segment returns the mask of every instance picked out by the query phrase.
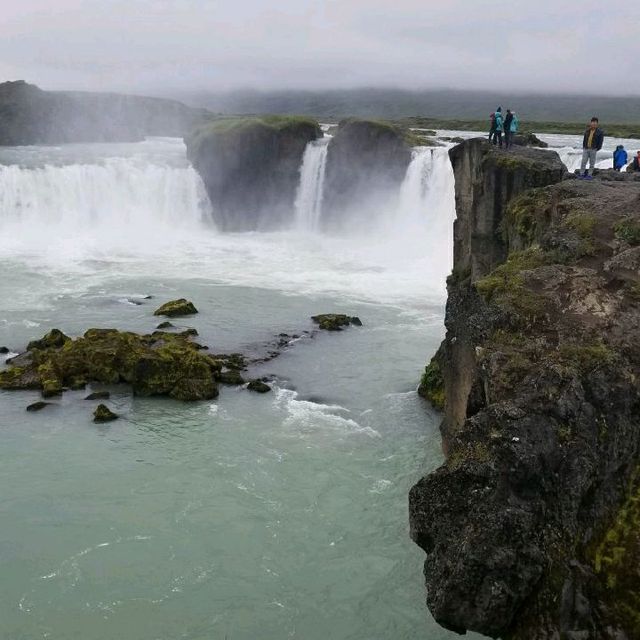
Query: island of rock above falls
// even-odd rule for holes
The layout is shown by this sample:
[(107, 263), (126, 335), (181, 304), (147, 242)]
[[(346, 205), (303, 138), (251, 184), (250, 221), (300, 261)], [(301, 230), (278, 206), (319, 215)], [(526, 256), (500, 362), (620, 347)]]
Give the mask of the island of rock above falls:
[(428, 606), (440, 625), (461, 633), (471, 629), (495, 638), (526, 640), (640, 639), (640, 232), (640, 176), (603, 171), (592, 181), (579, 180), (567, 173), (555, 152), (518, 148), (506, 153), (477, 138), (458, 145), (449, 152), (455, 173), (457, 218), (454, 233), (454, 269), (448, 281), (445, 340), (427, 368), (419, 391), (445, 408), (441, 427), (446, 463), (417, 483), (410, 492), (411, 537), (426, 552), (425, 571)]

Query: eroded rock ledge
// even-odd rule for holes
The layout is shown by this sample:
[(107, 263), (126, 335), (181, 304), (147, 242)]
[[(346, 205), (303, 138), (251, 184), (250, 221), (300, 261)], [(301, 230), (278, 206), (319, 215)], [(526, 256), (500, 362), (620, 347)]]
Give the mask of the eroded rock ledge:
[(459, 632), (474, 630), (492, 637), (523, 640), (566, 639), (630, 639), (640, 637), (640, 223), (640, 180), (604, 171), (593, 183), (562, 178), (563, 170), (556, 153), (520, 149), (508, 154), (474, 139), (452, 149), (458, 219), (455, 230), (454, 270), (448, 281), (447, 334), (423, 381), (423, 394), (442, 398), (446, 414), (442, 426), (446, 463), (412, 488), (410, 495), (411, 538), (426, 551), (427, 603), (439, 624)]

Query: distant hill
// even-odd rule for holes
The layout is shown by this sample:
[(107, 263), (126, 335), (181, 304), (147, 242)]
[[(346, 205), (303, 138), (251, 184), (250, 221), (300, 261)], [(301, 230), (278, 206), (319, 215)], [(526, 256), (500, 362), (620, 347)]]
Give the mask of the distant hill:
[(635, 124), (640, 122), (640, 97), (614, 97), (563, 95), (517, 94), (502, 90), (481, 92), (477, 91), (437, 90), (413, 91), (386, 89), (354, 89), (323, 91), (280, 91), (262, 92), (245, 90), (225, 93), (182, 93), (179, 97), (187, 103), (204, 107), (221, 114), (259, 114), (268, 113), (312, 115), (320, 118), (337, 119), (348, 116), (375, 117), (397, 119), (414, 116), (424, 116), (460, 120), (483, 120), (500, 105), (515, 109), (522, 118), (531, 121), (583, 122), (596, 115), (604, 122), (613, 122), (621, 124)]
[(175, 100), (105, 93), (44, 91), (34, 85), (21, 81), (0, 83), (0, 145), (56, 144), (74, 142), (138, 141), (147, 136), (183, 136), (210, 114), (205, 109), (189, 107)]

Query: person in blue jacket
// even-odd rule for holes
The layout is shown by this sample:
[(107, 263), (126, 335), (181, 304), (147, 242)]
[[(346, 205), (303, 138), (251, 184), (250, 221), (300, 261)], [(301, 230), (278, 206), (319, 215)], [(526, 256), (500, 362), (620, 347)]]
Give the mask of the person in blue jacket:
[(504, 120), (503, 122), (502, 108), (498, 107), (495, 113), (494, 133), (493, 144), (498, 144), (501, 148), (503, 144), (502, 139), (503, 126)]
[(628, 156), (626, 151), (623, 145), (618, 145), (615, 150), (613, 154), (613, 168), (617, 171), (621, 171), (622, 168), (625, 167), (628, 161)]

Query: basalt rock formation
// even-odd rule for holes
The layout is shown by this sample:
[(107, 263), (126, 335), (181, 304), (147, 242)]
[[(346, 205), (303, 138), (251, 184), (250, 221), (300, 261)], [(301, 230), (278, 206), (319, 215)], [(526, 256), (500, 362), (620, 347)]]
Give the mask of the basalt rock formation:
[(426, 551), (425, 572), (428, 605), (439, 624), (461, 633), (471, 629), (492, 637), (516, 640), (629, 640), (640, 637), (640, 282), (640, 178), (603, 171), (593, 182), (566, 177), (555, 153), (521, 149), (506, 153), (481, 140), (471, 140), (450, 151), (456, 182), (457, 220), (455, 230), (454, 270), (448, 281), (447, 335), (423, 378), (422, 395), (439, 397), (445, 408), (442, 432), (446, 461), (438, 470), (418, 482), (410, 492), (411, 538)]
[(388, 123), (380, 121), (349, 119), (340, 123), (328, 147), (323, 208), (323, 224), (338, 226), (345, 213), (352, 210), (369, 212), (381, 207), (389, 197), (397, 195), (411, 159), (411, 145), (421, 143), (408, 132)]
[(185, 138), (188, 157), (202, 178), (211, 202), (214, 217), (221, 230), (236, 231), (276, 228), (292, 218), (296, 194), (300, 177), (299, 172), (305, 148), (309, 142), (323, 136), (317, 121), (307, 118), (288, 116), (266, 116), (222, 119), (200, 126)]
[(192, 108), (173, 100), (137, 96), (102, 93), (46, 91), (22, 81), (0, 83), (0, 145), (24, 145), (90, 142), (133, 142), (142, 140), (147, 136), (183, 136), (210, 115), (206, 110)]

